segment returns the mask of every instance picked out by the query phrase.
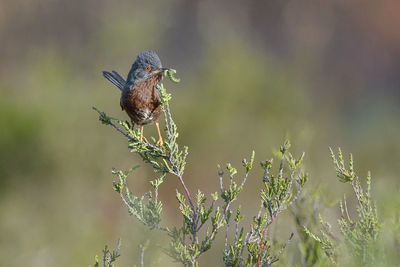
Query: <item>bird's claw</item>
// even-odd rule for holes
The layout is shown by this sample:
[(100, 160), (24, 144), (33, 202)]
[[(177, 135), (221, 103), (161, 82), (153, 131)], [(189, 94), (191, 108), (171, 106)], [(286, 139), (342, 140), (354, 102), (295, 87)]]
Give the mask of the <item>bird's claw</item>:
[(142, 135), (139, 139), (139, 141), (145, 142), (148, 143), (147, 139), (143, 136)]
[(161, 148), (163, 145), (163, 140), (160, 138), (156, 143), (157, 146), (158, 144)]

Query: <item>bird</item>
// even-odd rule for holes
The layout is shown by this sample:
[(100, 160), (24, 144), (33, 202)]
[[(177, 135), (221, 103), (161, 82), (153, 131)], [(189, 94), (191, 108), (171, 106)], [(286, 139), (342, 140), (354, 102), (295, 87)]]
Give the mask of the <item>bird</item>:
[(163, 68), (159, 56), (153, 51), (147, 50), (138, 54), (127, 76), (126, 80), (117, 72), (113, 70), (113, 72), (103, 71), (103, 76), (121, 91), (120, 105), (130, 118), (133, 124), (136, 124), (140, 126), (140, 135), (139, 140), (144, 141), (143, 130), (145, 124), (155, 123), (159, 137), (159, 138), (156, 144), (161, 146), (163, 145), (163, 141), (159, 126), (158, 119), (161, 114), (161, 95), (157, 87), (157, 86), (162, 80), (164, 71), (169, 70), (169, 68)]

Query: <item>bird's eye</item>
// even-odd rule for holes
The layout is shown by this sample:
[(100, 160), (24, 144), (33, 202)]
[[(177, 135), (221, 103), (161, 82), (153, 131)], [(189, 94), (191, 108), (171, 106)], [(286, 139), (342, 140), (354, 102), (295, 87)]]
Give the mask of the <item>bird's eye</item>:
[(150, 71), (151, 69), (151, 67), (147, 65), (147, 66), (144, 67), (145, 71)]

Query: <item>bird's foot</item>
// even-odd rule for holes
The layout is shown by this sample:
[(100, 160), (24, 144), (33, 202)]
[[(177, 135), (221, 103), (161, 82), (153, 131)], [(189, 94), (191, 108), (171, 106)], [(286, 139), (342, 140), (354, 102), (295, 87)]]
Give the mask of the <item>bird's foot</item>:
[(163, 141), (160, 130), (159, 125), (158, 121), (157, 123), (156, 121), (155, 123), (159, 137), (159, 139), (156, 144), (160, 146), (161, 148), (163, 145)]
[(139, 141), (141, 141), (148, 142), (146, 138), (144, 137), (143, 132), (143, 126), (144, 125), (140, 126), (140, 134)]
[(156, 144), (160, 146), (161, 148), (163, 145), (163, 140), (160, 136), (160, 138), (157, 142)]
[(140, 136), (139, 141), (146, 142), (148, 143), (148, 141), (144, 136)]

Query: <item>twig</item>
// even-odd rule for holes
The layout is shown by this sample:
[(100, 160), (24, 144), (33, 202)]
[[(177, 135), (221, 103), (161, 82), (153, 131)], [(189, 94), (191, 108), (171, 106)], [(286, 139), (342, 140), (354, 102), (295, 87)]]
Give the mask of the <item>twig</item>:
[(146, 246), (141, 246), (140, 261), (140, 263), (141, 267), (144, 267), (144, 253), (146, 249)]
[(363, 193), (360, 191), (356, 189), (360, 189), (362, 187), (359, 184), (359, 180), (357, 175), (354, 180), (351, 183), (352, 186), (354, 191), (360, 207), (360, 210), (363, 216), (363, 218), (365, 218), (364, 207), (362, 204), (359, 194), (359, 193)]
[(180, 176), (176, 174), (175, 174), (178, 178), (184, 190), (189, 202), (193, 213), (195, 214), (196, 212), (195, 207), (192, 201), (192, 199), (190, 193), (187, 188), (182, 178), (182, 176)]
[(346, 197), (344, 194), (344, 208), (346, 213), (347, 219), (348, 219), (351, 224), (352, 222), (352, 221), (349, 215), (347, 205)]
[(258, 256), (258, 267), (260, 267), (261, 261), (261, 255), (263, 248), (263, 244), (268, 227), (272, 224), (274, 220), (277, 216), (278, 212), (278, 209), (271, 218), (269, 222), (268, 222), (264, 228), (262, 238), (260, 242), (260, 246)]

